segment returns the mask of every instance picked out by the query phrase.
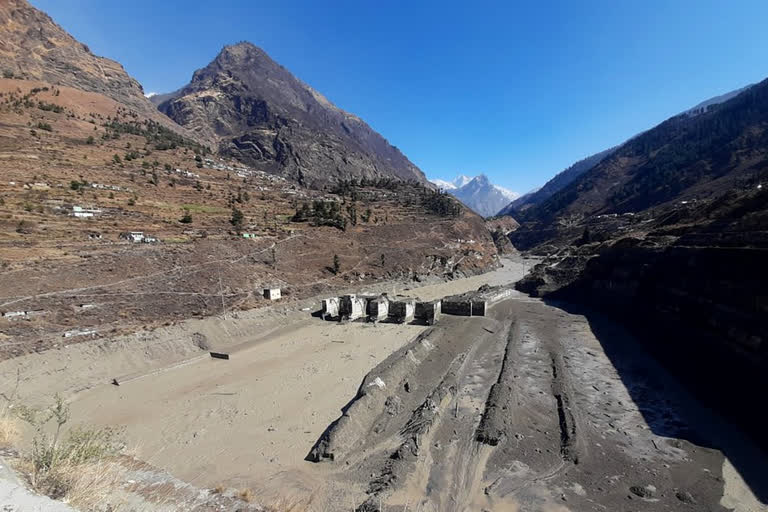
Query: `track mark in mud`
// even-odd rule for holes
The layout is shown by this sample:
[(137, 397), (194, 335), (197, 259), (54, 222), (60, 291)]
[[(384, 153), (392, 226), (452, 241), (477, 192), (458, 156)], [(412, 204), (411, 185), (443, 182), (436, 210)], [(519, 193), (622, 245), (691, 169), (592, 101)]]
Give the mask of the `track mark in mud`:
[[(377, 411), (384, 411), (387, 407), (387, 401), (391, 396), (378, 385), (376, 381), (396, 386), (404, 382), (407, 387), (409, 376), (419, 368), (422, 361), (434, 348), (427, 337), (433, 333), (431, 329), (420, 334), (411, 342), (394, 353), (378, 367), (367, 374), (360, 386), (356, 395), (342, 410), (342, 415), (326, 429), (307, 455), (306, 459), (315, 462), (326, 460), (340, 460), (354, 453), (369, 433), (383, 429), (385, 425), (381, 422), (376, 422)], [(397, 408), (397, 404), (390, 402), (389, 407)]]
[(575, 419), (571, 411), (571, 405), (569, 396), (567, 390), (562, 362), (559, 355), (551, 355), (552, 373), (552, 393), (555, 399), (557, 406), (558, 421), (560, 430), (560, 453), (564, 460), (572, 462), (575, 464), (579, 464), (579, 451), (576, 444), (577, 438), (577, 428)]
[(496, 383), (492, 386), (485, 404), (483, 415), (475, 435), (476, 440), (494, 447), (505, 440), (507, 436), (505, 416), (511, 416), (511, 410), (516, 399), (516, 395), (512, 383), (514, 377), (512, 369), (516, 340), (514, 326), (510, 326), (507, 336), (507, 342), (500, 372)]
[(408, 466), (418, 459), (424, 440), (429, 434), (432, 428), (439, 420), (440, 415), (455, 397), (458, 372), (466, 357), (466, 353), (461, 353), (452, 362), (441, 382), (412, 414), (400, 432), (403, 440), (399, 447), (390, 455), (380, 473), (370, 481), (367, 492), (370, 498), (356, 509), (360, 512), (364, 512), (378, 510), (381, 495), (390, 491), (395, 482), (405, 477), (408, 471)]

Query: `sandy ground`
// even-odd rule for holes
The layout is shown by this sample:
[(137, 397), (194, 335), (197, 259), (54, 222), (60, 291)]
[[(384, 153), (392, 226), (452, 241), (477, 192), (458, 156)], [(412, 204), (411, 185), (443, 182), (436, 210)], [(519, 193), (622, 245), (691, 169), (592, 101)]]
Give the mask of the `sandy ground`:
[[(379, 498), (386, 511), (418, 506), (423, 510), (711, 510), (766, 511), (753, 491), (755, 476), (745, 483), (743, 468), (763, 462), (738, 435), (697, 406), (662, 372), (637, 351), (624, 351), (625, 333), (603, 330), (583, 317), (519, 294), (493, 307), (488, 318), (445, 317), (435, 328), (409, 325), (324, 322), (308, 314), (318, 306), (314, 300), (263, 311), (188, 321), (171, 327), (112, 340), (80, 344), (0, 362), (0, 381), (7, 387), (18, 368), (22, 373), (22, 395), (32, 403), (43, 403), (55, 392), (62, 392), (71, 403), (74, 423), (121, 425), (138, 457), (200, 487), (225, 486), (254, 489), (259, 497), (312, 496), (314, 510), (349, 510), (369, 497)], [(355, 419), (357, 439), (350, 438), (350, 457), (317, 464), (304, 459), (358, 392), (358, 388), (408, 354), (419, 335), (427, 335), (435, 350), (420, 358), (418, 371), (406, 379), (411, 389), (404, 394), (402, 383), (387, 383), (388, 406)], [(503, 268), (485, 275), (410, 289), (399, 287), (378, 290), (430, 299), (472, 290), (483, 284), (505, 284), (519, 279), (529, 265), (507, 260)], [(403, 433), (425, 419), (412, 417), (428, 397), (440, 398), (426, 410), (439, 412), (427, 431), (417, 433), (418, 454), (393, 469), (391, 454), (408, 436)], [(503, 434), (497, 447), (477, 442), (476, 430), (489, 411), (489, 392), (494, 385), (510, 387), (514, 400), (498, 408), (507, 412), (488, 421)], [(191, 339), (197, 336), (232, 356), (228, 361), (210, 359)], [(724, 439), (726, 453), (738, 454), (733, 463), (699, 436)], [(650, 497), (635, 496), (628, 488), (651, 486), (656, 489)], [(141, 376), (118, 387), (110, 384), (111, 378), (128, 375)], [(387, 478), (397, 473), (396, 486)]]
[[(232, 352), (230, 361), (213, 360), (207, 357), (117, 386), (110, 385), (108, 375), (137, 375), (171, 362), (173, 357), (161, 354), (151, 368), (141, 370), (141, 360), (127, 364), (134, 356), (119, 351), (97, 361), (97, 353), (87, 355), (87, 367), (99, 375), (100, 383), (72, 387), (72, 417), (85, 424), (125, 425), (129, 445), (135, 447), (137, 456), (193, 484), (212, 487), (218, 484), (237, 487), (256, 486), (281, 474), (317, 473), (318, 468), (303, 460), (309, 449), (353, 395), (367, 372), (426, 328), (412, 325), (324, 322), (303, 312), (279, 315), (252, 328), (246, 325), (253, 322), (241, 313), (237, 320), (206, 319), (201, 324), (222, 324), (218, 337), (209, 336), (214, 346)], [(518, 280), (528, 263), (507, 261), (503, 268), (487, 274), (418, 288), (388, 287), (386, 291), (430, 299), (475, 289), (483, 284), (500, 284)], [(52, 370), (24, 385), (26, 393), (36, 395), (49, 388), (53, 377), (72, 370)], [(82, 364), (78, 357), (70, 357), (74, 347), (65, 352), (73, 365)], [(206, 332), (207, 325), (197, 325), (194, 329)], [(198, 354), (190, 349), (189, 358)]]

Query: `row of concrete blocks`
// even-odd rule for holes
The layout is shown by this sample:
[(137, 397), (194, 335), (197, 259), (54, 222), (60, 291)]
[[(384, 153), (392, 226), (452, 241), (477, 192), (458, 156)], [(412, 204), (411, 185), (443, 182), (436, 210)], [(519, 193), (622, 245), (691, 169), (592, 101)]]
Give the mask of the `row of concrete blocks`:
[(385, 295), (361, 295), (349, 294), (341, 297), (324, 299), (322, 303), (322, 314), (324, 319), (344, 319), (352, 321), (364, 318), (374, 321), (382, 321), (386, 320), (398, 323), (407, 323), (419, 319), (428, 325), (434, 325), (439, 319), (441, 311), (441, 301), (435, 301), (419, 302), (411, 298), (406, 298), (391, 300)]

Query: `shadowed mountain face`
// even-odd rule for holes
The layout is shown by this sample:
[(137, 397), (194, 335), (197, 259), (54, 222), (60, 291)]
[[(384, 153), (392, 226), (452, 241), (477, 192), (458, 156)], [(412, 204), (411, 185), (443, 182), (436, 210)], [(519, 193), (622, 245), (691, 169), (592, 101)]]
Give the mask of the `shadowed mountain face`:
[(84, 91), (100, 93), (153, 118), (160, 118), (150, 102), (146, 99), (141, 85), (127, 73), (119, 63), (109, 59), (93, 55), (87, 46), (75, 39), (52, 20), (48, 15), (33, 7), (24, 0), (1, 0), (0, 5), (0, 70), (6, 78), (21, 78), (31, 80), (38, 80), (52, 84), (73, 87)]
[[(584, 174), (621, 149), (636, 138), (641, 137), (644, 132), (631, 138), (626, 142), (590, 156), (575, 163), (555, 176), (539, 189), (519, 197), (504, 207), (498, 214), (502, 215), (525, 216), (524, 212), (529, 209), (541, 204)], [(718, 105), (727, 101), (747, 90), (754, 85), (749, 85), (742, 88), (709, 99), (674, 117), (684, 120), (709, 112)]]
[(341, 180), (386, 177), (427, 183), (423, 173), (400, 152), (359, 118), (336, 107), (319, 93), (299, 80), (269, 57), (263, 50), (248, 42), (225, 47), (208, 66), (195, 72), (190, 83), (161, 103), (159, 108), (176, 122), (198, 133), (211, 143), (216, 144), (222, 153), (263, 170), (294, 178), (303, 183), (316, 186)]
[(638, 212), (679, 199), (704, 199), (758, 180), (768, 158), (768, 79), (748, 89), (724, 103), (710, 106), (706, 111), (697, 115), (681, 114), (670, 119), (630, 140), (568, 185), (540, 204), (521, 213), (520, 219), (548, 224), (566, 217), (576, 219), (596, 214)]
[(563, 188), (615, 151), (618, 148), (611, 148), (581, 160), (559, 173), (536, 191), (526, 194), (514, 200), (499, 211), (497, 215), (514, 215), (518, 212), (522, 212), (544, 201)]

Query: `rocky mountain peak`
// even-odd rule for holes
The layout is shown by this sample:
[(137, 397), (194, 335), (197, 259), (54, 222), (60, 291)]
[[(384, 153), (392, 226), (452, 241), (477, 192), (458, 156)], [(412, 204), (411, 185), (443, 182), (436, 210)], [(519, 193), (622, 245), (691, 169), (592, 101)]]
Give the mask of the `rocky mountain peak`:
[(340, 180), (390, 178), (427, 183), (423, 173), (400, 152), (359, 118), (337, 107), (315, 90), (270, 58), (264, 50), (247, 41), (224, 47), (211, 63), (194, 73), (190, 83), (177, 92), (165, 97), (159, 108), (176, 122), (198, 133), (226, 155), (263, 170), (288, 176), (310, 185), (319, 185)]
[(479, 174), (479, 175), (475, 177), (472, 181), (474, 181), (477, 187), (478, 186), (487, 186), (491, 184), (491, 183), (487, 176), (483, 174)]

